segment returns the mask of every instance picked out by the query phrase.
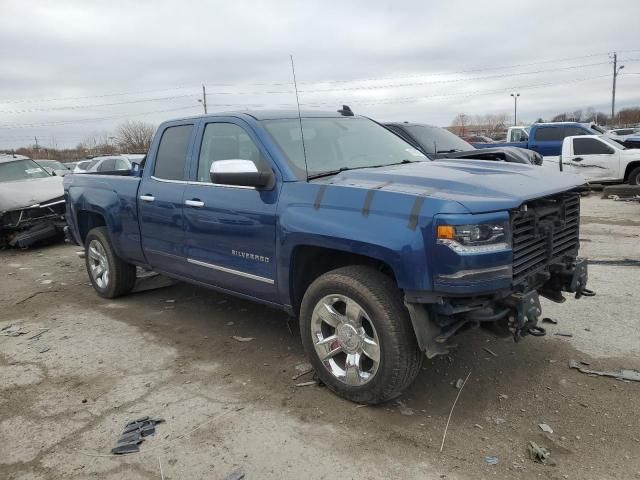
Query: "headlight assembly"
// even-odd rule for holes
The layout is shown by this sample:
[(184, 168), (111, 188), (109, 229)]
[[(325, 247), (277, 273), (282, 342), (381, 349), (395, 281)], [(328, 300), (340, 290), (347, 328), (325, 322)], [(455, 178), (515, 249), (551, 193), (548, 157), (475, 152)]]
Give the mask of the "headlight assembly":
[(510, 238), (508, 224), (504, 223), (485, 223), (483, 224), (457, 225), (439, 225), (437, 228), (437, 243), (448, 247), (460, 254), (471, 254), (486, 253), (510, 249)]

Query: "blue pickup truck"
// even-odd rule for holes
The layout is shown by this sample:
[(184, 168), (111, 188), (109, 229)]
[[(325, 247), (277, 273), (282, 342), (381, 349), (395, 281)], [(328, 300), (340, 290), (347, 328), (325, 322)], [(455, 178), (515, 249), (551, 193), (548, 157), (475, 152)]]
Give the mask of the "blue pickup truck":
[(599, 135), (606, 132), (595, 124), (587, 124), (575, 122), (554, 122), (552, 123), (537, 123), (525, 128), (521, 127), (517, 127), (509, 128), (507, 142), (483, 143), (473, 143), (474, 147), (479, 148), (514, 147), (518, 147), (532, 150), (543, 156), (560, 156), (564, 138), (571, 136), (586, 135)]
[(482, 325), (503, 336), (544, 335), (544, 331), (537, 323), (541, 313), (539, 295), (563, 302), (562, 291), (587, 295), (587, 261), (577, 256), (579, 245), (580, 176), (554, 174), (530, 165), (459, 159), (433, 161), (381, 125), (365, 117), (338, 113), (265, 111), (221, 114), (167, 121), (159, 127), (144, 163), (129, 175), (90, 174), (65, 176), (64, 183), (70, 236), (86, 250), (86, 267), (97, 294), (108, 299), (130, 292), (136, 279), (136, 266), (282, 309), (299, 318), (302, 342), (320, 380), (335, 392), (353, 401), (374, 404), (393, 398), (412, 382), (420, 370), (423, 358), (448, 353), (453, 335)]

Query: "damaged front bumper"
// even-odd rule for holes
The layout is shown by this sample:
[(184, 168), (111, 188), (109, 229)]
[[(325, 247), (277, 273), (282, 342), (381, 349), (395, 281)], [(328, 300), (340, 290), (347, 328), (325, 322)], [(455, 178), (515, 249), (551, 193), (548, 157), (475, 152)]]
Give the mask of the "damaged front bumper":
[(65, 202), (63, 198), (58, 198), (47, 202), (0, 213), (0, 248), (12, 247), (27, 248), (37, 243), (54, 238), (63, 238), (65, 224)]
[(563, 263), (551, 265), (548, 271), (538, 274), (533, 288), (526, 291), (505, 290), (489, 295), (457, 297), (438, 296), (438, 294), (418, 292), (405, 292), (405, 304), (409, 312), (419, 346), (426, 354), (428, 358), (447, 353), (452, 346), (449, 342), (453, 336), (474, 327), (483, 326), (499, 336), (512, 336), (517, 341), (526, 335), (543, 336), (545, 331), (538, 323), (542, 310), (539, 297), (543, 296), (555, 302), (561, 303), (566, 300), (562, 293), (573, 293), (576, 298), (595, 295), (587, 288), (588, 276), (587, 259), (579, 257), (575, 259), (568, 259)]

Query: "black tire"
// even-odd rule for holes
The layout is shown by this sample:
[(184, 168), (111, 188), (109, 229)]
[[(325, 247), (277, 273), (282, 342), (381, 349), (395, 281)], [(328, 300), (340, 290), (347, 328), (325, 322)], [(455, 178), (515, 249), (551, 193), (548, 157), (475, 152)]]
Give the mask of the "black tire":
[(630, 173), (627, 179), (627, 181), (629, 185), (636, 185), (634, 186), (640, 185), (640, 167), (635, 167)]
[[(420, 371), (424, 355), (418, 347), (407, 309), (403, 303), (402, 294), (392, 279), (373, 268), (364, 266), (348, 266), (331, 271), (316, 279), (307, 290), (302, 301), (300, 313), (300, 325), (302, 341), (306, 352), (319, 378), (327, 387), (340, 396), (355, 402), (367, 404), (376, 404), (387, 401), (397, 396), (412, 383)], [(379, 362), (376, 371), (364, 385), (349, 385), (330, 372), (316, 352), (312, 330), (312, 318), (314, 310), (321, 300), (333, 295), (345, 296), (356, 302), (364, 311), (377, 336), (379, 348)]]
[[(90, 280), (95, 290), (101, 297), (108, 298), (115, 298), (130, 293), (135, 284), (136, 278), (136, 267), (124, 261), (117, 256), (111, 243), (106, 227), (98, 227), (91, 230), (88, 234), (85, 241), (85, 263)], [(100, 285), (92, 273), (91, 268), (92, 259), (90, 249), (91, 242), (98, 242), (104, 250), (109, 273), (108, 278), (104, 285)]]

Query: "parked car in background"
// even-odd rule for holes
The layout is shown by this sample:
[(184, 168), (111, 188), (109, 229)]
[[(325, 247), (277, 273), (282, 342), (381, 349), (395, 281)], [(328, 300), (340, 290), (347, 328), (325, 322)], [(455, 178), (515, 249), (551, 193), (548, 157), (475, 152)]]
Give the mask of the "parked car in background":
[(61, 237), (65, 224), (65, 204), (63, 188), (63, 178), (56, 176), (52, 176), (34, 161), (27, 157), (18, 155), (6, 155), (0, 154), (0, 248), (15, 247), (25, 248), (38, 242), (56, 237)]
[(35, 160), (37, 164), (47, 171), (50, 175), (64, 176), (72, 172), (68, 167), (68, 166), (56, 160)]
[(640, 185), (640, 149), (628, 149), (619, 143), (613, 140), (607, 135), (585, 135), (587, 136), (568, 137), (563, 140), (562, 154), (558, 157), (545, 157), (545, 167), (560, 170), (569, 173), (578, 174), (584, 177), (590, 183), (615, 183), (626, 182), (632, 185)]
[(124, 153), (120, 155), (124, 157), (127, 159), (132, 163), (130, 164), (135, 164), (140, 165), (146, 156), (145, 154), (134, 154)]
[(496, 142), (492, 139), (486, 136), (479, 135), (475, 135), (473, 136), (465, 136), (461, 137), (462, 139), (471, 144), (480, 143), (494, 143)]
[(640, 129), (636, 128), (621, 128), (607, 131), (606, 134), (612, 139), (624, 146), (628, 148), (636, 149), (640, 149)]
[[(597, 135), (605, 133), (603, 129), (594, 124), (585, 124), (574, 122), (557, 122), (553, 123), (537, 123), (530, 126), (527, 134), (526, 139), (514, 142), (498, 143), (475, 144), (475, 148), (493, 148), (503, 146), (508, 146), (524, 148), (538, 152), (543, 156), (559, 156), (561, 152), (563, 140), (569, 136), (586, 135)], [(524, 138), (521, 127), (513, 130), (515, 136), (518, 131), (521, 138)]]
[(64, 179), (69, 230), (76, 244), (84, 246), (87, 273), (97, 294), (110, 299), (130, 292), (136, 280), (136, 266), (282, 309), (298, 317), (303, 346), (320, 380), (331, 390), (352, 401), (373, 405), (393, 398), (409, 386), (421, 370), (423, 357), (448, 354), (454, 334), (485, 324), (506, 337), (542, 336), (540, 294), (561, 303), (563, 290), (580, 296), (587, 293), (587, 260), (578, 257), (580, 176), (551, 174), (531, 165), (485, 162), (461, 159), (430, 161), (417, 148), (374, 121), (346, 113), (283, 111), (238, 112), (178, 119), (160, 124), (143, 169), (124, 175), (70, 175)]
[(73, 173), (86, 173), (86, 170), (96, 162), (92, 159), (88, 159), (86, 160), (78, 161), (73, 171)]
[(100, 173), (104, 172), (127, 171), (132, 169), (132, 163), (128, 158), (122, 155), (112, 155), (106, 156), (94, 157), (91, 164), (87, 168), (84, 173)]
[(527, 163), (541, 166), (543, 160), (541, 155), (530, 150), (511, 147), (503, 147), (491, 149), (478, 149), (446, 129), (440, 127), (422, 124), (405, 122), (383, 124), (389, 129), (411, 144), (432, 159), (445, 158), (457, 158), (504, 161), (512, 163)]

